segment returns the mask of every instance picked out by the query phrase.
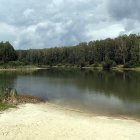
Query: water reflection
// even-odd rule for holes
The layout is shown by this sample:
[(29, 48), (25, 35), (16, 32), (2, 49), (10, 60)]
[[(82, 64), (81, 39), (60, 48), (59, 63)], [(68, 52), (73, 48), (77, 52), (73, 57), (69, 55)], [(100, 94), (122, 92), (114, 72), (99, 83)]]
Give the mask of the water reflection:
[(66, 83), (76, 85), (76, 87), (82, 90), (87, 89), (90, 91), (94, 91), (94, 93), (96, 92), (100, 94), (106, 94), (104, 95), (109, 96), (113, 95), (121, 99), (122, 100), (129, 100), (140, 101), (140, 72), (127, 72), (129, 71), (124, 72), (106, 71), (97, 71), (85, 70), (81, 71), (77, 70), (64, 70), (52, 69), (54, 70), (43, 71), (41, 70), (34, 73), (36, 76), (40, 76), (41, 75), (46, 77), (54, 82), (59, 79), (62, 84), (66, 84)]
[(16, 72), (11, 74), (7, 73), (0, 73), (0, 84), (8, 84), (16, 88), (20, 93), (25, 94), (31, 95), (39, 97), (43, 99), (49, 99), (49, 101), (58, 104), (83, 110), (102, 114), (121, 115), (127, 115), (135, 117), (135, 116), (140, 117), (140, 72), (125, 72), (103, 71), (81, 70), (72, 69), (74, 70), (50, 69), (52, 70), (40, 70), (30, 73), (18, 73)]
[(16, 79), (17, 79), (17, 75), (15, 73), (9, 72), (0, 72), (0, 88), (13, 87)]

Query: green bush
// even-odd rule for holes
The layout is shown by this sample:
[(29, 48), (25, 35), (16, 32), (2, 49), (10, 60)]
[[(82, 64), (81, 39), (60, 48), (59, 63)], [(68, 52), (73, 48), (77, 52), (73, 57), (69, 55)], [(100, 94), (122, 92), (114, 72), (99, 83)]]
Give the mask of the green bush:
[(6, 69), (7, 68), (12, 68), (21, 67), (27, 65), (23, 62), (17, 61), (10, 61), (6, 63), (5, 63), (2, 61), (0, 61), (0, 65), (1, 67)]
[(7, 65), (13, 67), (22, 66), (26, 65), (22, 62), (18, 61), (9, 61), (7, 64)]
[(9, 108), (15, 108), (15, 106), (5, 103), (0, 102), (0, 110), (5, 110)]
[(128, 63), (124, 64), (123, 68), (129, 68), (136, 67), (136, 65), (133, 61), (129, 61), (131, 62), (126, 62)]
[(118, 64), (114, 61), (113, 60), (112, 67), (116, 67), (117, 65)]
[(4, 63), (4, 61), (0, 61), (0, 65), (3, 65)]
[(85, 63), (82, 62), (80, 65), (81, 69), (83, 67), (85, 67)]
[(103, 69), (110, 69), (115, 66), (116, 66), (116, 62), (112, 60), (105, 60), (107, 61), (103, 62)]
[(92, 66), (94, 67), (98, 67), (99, 65), (100, 64), (96, 63)]
[(6, 98), (8, 96), (8, 92), (6, 92), (4, 88), (1, 87), (0, 90), (0, 102), (2, 102), (4, 98)]

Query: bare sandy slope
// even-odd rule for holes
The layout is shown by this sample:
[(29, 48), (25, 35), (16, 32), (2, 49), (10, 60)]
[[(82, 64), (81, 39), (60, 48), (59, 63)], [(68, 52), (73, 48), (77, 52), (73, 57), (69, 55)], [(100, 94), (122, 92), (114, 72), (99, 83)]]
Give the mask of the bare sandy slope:
[(47, 103), (44, 104), (29, 104), (21, 105), (20, 104), (19, 109), (11, 109), (0, 114), (0, 140), (140, 140), (140, 122), (138, 122), (131, 120), (125, 120), (103, 117), (93, 116), (68, 110), (63, 109)]

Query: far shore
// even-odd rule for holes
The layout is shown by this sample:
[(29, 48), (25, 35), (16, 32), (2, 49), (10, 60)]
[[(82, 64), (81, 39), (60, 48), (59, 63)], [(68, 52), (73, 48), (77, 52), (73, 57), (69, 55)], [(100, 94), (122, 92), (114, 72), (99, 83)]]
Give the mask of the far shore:
[(5, 111), (0, 114), (0, 139), (9, 140), (17, 140), (21, 139), (23, 140), (27, 139), (34, 140), (39, 140), (39, 139), (43, 140), (48, 139), (63, 140), (67, 139), (69, 140), (74, 139), (78, 140), (78, 139), (82, 140), (87, 139), (92, 140), (90, 139), (101, 140), (106, 140), (110, 139), (117, 140), (139, 140), (140, 136), (140, 122), (134, 120), (119, 118), (106, 117), (102, 116), (93, 115), (75, 111), (74, 110), (66, 109), (57, 105), (55, 105), (48, 103), (43, 103), (31, 104), (27, 103), (29, 104), (23, 104), (18, 106), (18, 108), (10, 109)]
[(23, 70), (28, 71), (29, 71), (32, 70), (30, 71), (35, 70), (45, 69), (49, 69), (50, 68), (46, 68), (36, 67), (23, 67), (21, 68), (0, 68), (0, 71), (25, 71)]
[[(57, 68), (61, 68), (65, 69), (64, 68), (69, 69), (73, 68), (71, 69), (80, 69), (78, 68), (82, 69), (80, 68), (85, 69), (99, 70), (103, 70), (103, 67), (99, 66), (100, 67), (93, 67), (89, 66), (81, 67), (72, 66), (74, 67), (69, 66), (71, 67), (67, 66), (69, 67), (63, 66), (43, 66), (45, 67), (41, 66), (43, 67), (33, 66), (26, 66), (24, 67), (25, 66), (21, 67), (9, 68), (4, 68), (0, 67), (0, 71), (30, 71), (44, 69)], [(116, 66), (118, 67), (113, 67), (109, 70), (118, 71), (140, 71), (140, 67), (128, 68), (124, 68), (121, 66)]]

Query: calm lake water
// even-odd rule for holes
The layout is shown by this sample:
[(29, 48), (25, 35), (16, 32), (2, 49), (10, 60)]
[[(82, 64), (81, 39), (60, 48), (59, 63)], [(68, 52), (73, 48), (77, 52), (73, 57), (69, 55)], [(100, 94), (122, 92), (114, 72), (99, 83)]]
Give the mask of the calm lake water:
[(32, 72), (0, 72), (0, 86), (5, 87), (12, 87), (17, 89), (20, 94), (29, 95), (35, 96), (56, 104), (58, 104), (66, 107), (70, 107), (74, 109), (78, 109), (87, 112), (94, 113), (102, 115), (125, 116), (134, 117), (140, 118), (140, 72), (120, 72), (108, 71), (86, 70), (79, 70), (75, 69), (71, 70), (57, 69), (51, 69), (49, 70), (40, 70)]

